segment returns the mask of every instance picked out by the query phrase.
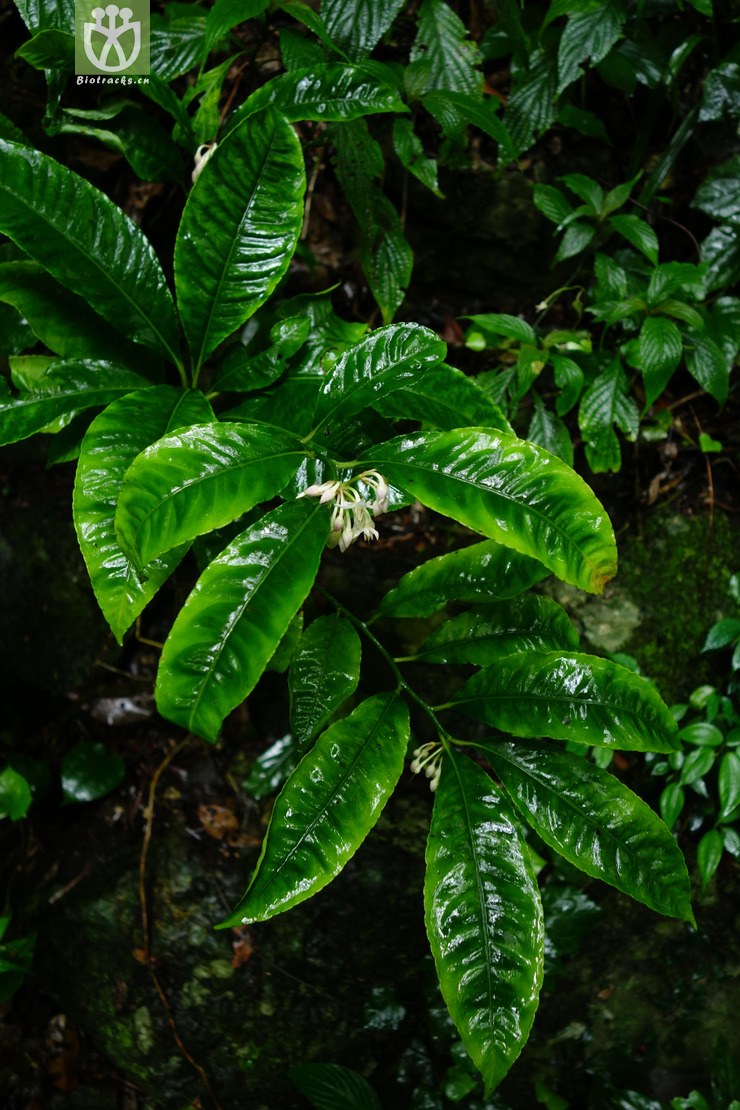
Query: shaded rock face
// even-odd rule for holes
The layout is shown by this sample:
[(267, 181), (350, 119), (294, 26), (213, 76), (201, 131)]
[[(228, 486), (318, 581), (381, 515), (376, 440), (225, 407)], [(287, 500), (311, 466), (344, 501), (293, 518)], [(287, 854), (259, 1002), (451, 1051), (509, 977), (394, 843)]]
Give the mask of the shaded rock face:
[[(428, 798), (409, 793), (392, 803), (380, 825), (335, 884), (303, 907), (251, 929), (217, 933), (213, 927), (241, 894), (258, 850), (228, 851), (187, 834), (192, 827), (171, 803), (161, 803), (148, 872), (154, 965), (184, 1044), (206, 1073), (222, 1110), (297, 1110), (304, 1105), (287, 1076), (291, 1065), (309, 1061), (341, 1062), (365, 1074), (379, 1092), (384, 1107), (450, 1107), (442, 1092), (464, 1060), (434, 984), (421, 917), (422, 849), (428, 814)], [(740, 1032), (734, 1019), (740, 1002), (740, 955), (736, 888), (723, 879), (697, 907), (698, 930), (662, 918), (593, 882), (588, 893), (602, 903), (571, 955), (550, 962), (532, 1038), (492, 1104), (474, 1093), (463, 1103), (468, 1110), (530, 1110), (536, 1076), (577, 1105), (617, 1106), (613, 1092), (628, 1087), (665, 1099), (708, 1084), (710, 1062), (724, 1041), (731, 1058), (740, 1058)], [(199, 1079), (176, 1046), (164, 1010), (142, 958), (137, 851), (123, 849), (55, 906), (41, 927), (37, 973), (69, 1019), (140, 1092), (138, 1106), (182, 1108), (199, 1095), (204, 1106), (212, 1105)], [(71, 1103), (58, 1095), (53, 1107), (109, 1105), (82, 1086)], [(563, 922), (547, 919), (557, 942)], [(557, 868), (550, 882), (563, 882)]]
[(619, 540), (619, 572), (600, 597), (588, 595), (552, 578), (545, 583), (543, 590), (565, 607), (574, 620), (584, 640), (584, 649), (600, 654), (625, 652), (635, 656), (643, 674), (654, 680), (668, 704), (685, 699), (694, 687), (712, 680), (717, 660), (700, 652), (711, 623), (735, 612), (727, 592), (729, 577), (734, 570), (740, 543), (740, 530), (729, 517), (717, 513), (712, 529), (706, 517), (687, 517), (660, 509), (647, 518), (642, 536), (632, 531)]
[[(14, 474), (7, 480), (6, 496), (0, 502), (0, 580), (3, 584), (3, 603), (0, 609), (0, 686), (16, 693), (19, 681), (55, 694), (66, 694), (84, 681), (102, 645), (110, 637), (104, 619), (97, 608), (72, 524), (71, 505), (73, 473), (69, 466), (45, 473), (41, 459), (34, 470), (30, 468), (21, 477)], [(42, 455), (37, 445), (23, 445), (23, 450)]]
[(415, 254), (414, 285), (411, 297), (444, 290), (451, 303), (463, 305), (475, 303), (489, 311), (504, 311), (521, 302), (534, 304), (557, 285), (557, 276), (543, 264), (543, 257), (550, 252), (552, 228), (536, 209), (532, 201), (533, 186), (521, 173), (484, 171), (443, 174), (441, 180), (446, 200), (440, 200), (413, 182), (410, 187), (408, 235)]
[[(214, 931), (214, 927), (242, 894), (256, 859), (257, 847), (234, 851), (188, 836), (188, 821), (167, 803), (160, 809), (148, 864), (152, 947), (155, 969), (187, 1050), (207, 1074), (222, 1110), (304, 1106), (287, 1074), (289, 1067), (312, 1059), (339, 1062), (362, 1069), (382, 1090), (389, 1068), (388, 1029), (403, 1022), (409, 1006), (423, 1010), (421, 967), (426, 955), (421, 900), (423, 838), (410, 834), (424, 827), (427, 798), (422, 796), (393, 807), (381, 826), (329, 891), (289, 914), (248, 930)], [(123, 850), (57, 905), (43, 925), (38, 948), (38, 974), (60, 1007), (108, 1059), (158, 1106), (181, 1107), (200, 1094), (205, 1105), (211, 1104), (200, 1080), (178, 1049), (141, 951), (141, 919), (138, 889), (138, 851)]]

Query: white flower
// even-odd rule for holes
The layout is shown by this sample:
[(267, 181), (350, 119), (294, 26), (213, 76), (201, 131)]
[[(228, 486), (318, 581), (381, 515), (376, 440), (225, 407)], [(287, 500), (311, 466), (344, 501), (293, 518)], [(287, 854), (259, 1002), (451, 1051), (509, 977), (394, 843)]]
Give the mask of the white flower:
[(443, 748), (439, 742), (428, 742), (415, 749), (413, 753), (414, 757), (410, 766), (412, 773), (417, 774), (423, 771), (425, 775), (430, 781), (430, 788), (432, 792), (436, 791), (440, 778), (442, 762)]
[[(378, 471), (366, 471), (347, 482), (340, 482), (336, 480), (313, 484), (300, 493), (299, 497), (317, 497), (322, 504), (333, 502), (330, 534), (326, 545), (330, 547), (338, 547), (342, 553), (361, 536), (369, 542), (379, 538), (372, 518), (388, 510), (388, 483)], [(376, 495), (373, 501), (365, 500), (351, 482), (361, 482)]]
[(369, 506), (372, 512), (376, 515), (384, 513), (388, 511), (388, 505), (389, 487), (387, 481), (379, 472), (373, 470), (361, 473), (358, 479), (375, 492), (375, 499)]
[(215, 142), (201, 144), (195, 152), (194, 161), (195, 165), (191, 177), (192, 183), (195, 183), (205, 165), (216, 149), (218, 144)]

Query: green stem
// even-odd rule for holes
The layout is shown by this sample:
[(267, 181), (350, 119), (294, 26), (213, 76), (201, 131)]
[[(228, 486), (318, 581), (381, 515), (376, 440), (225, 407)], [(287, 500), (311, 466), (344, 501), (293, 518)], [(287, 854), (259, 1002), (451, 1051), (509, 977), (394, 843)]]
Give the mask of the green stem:
[[(183, 363), (178, 358), (175, 363), (181, 382), (183, 389), (187, 390), (190, 388)], [(193, 388), (195, 388), (195, 380), (193, 383)]]
[(394, 659), (388, 651), (371, 631), (367, 623), (363, 622), (347, 609), (336, 599), (322, 587), (317, 586), (318, 591), (369, 640), (384, 659), (394, 675), (398, 684), (398, 689), (403, 691), (406, 695), (420, 707), (433, 723), (443, 745), (447, 749), (448, 734), (439, 721), (433, 709), (410, 685), (403, 676)]

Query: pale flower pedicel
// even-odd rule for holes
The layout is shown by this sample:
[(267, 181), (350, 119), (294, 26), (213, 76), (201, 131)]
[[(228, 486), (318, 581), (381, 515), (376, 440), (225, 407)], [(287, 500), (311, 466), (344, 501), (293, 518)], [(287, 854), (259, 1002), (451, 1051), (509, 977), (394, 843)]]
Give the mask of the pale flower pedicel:
[[(362, 535), (367, 540), (376, 540), (379, 534), (373, 525), (373, 517), (387, 512), (389, 487), (385, 478), (376, 470), (361, 472), (350, 481), (342, 482), (335, 480), (309, 486), (298, 497), (319, 497), (321, 503), (334, 502), (331, 521), (332, 527), (327, 543), (329, 547), (337, 546), (343, 552)], [(361, 482), (376, 495), (371, 502), (363, 498), (351, 482)]]
[(439, 742), (433, 741), (421, 745), (413, 751), (413, 759), (410, 765), (410, 769), (413, 774), (418, 774), (423, 770), (425, 775), (430, 781), (430, 791), (435, 792), (439, 783), (441, 771), (443, 752), (443, 747)]

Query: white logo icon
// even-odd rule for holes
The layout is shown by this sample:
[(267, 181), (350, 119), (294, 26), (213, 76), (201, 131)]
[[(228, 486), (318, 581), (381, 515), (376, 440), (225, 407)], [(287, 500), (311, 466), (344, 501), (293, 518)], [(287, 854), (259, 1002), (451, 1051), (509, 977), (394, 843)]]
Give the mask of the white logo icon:
[[(84, 22), (84, 48), (88, 59), (97, 68), (110, 73), (120, 72), (130, 67), (138, 58), (141, 48), (141, 21), (132, 21), (133, 9), (126, 7), (120, 8), (115, 4), (109, 4), (106, 8), (96, 7), (91, 12), (94, 23)], [(95, 52), (92, 41), (93, 32), (98, 32), (106, 38), (99, 56)], [(129, 32), (133, 32), (130, 52), (126, 54), (120, 40)], [(112, 52), (115, 59), (111, 64), (108, 60)], [(102, 21), (107, 16), (107, 25)]]

